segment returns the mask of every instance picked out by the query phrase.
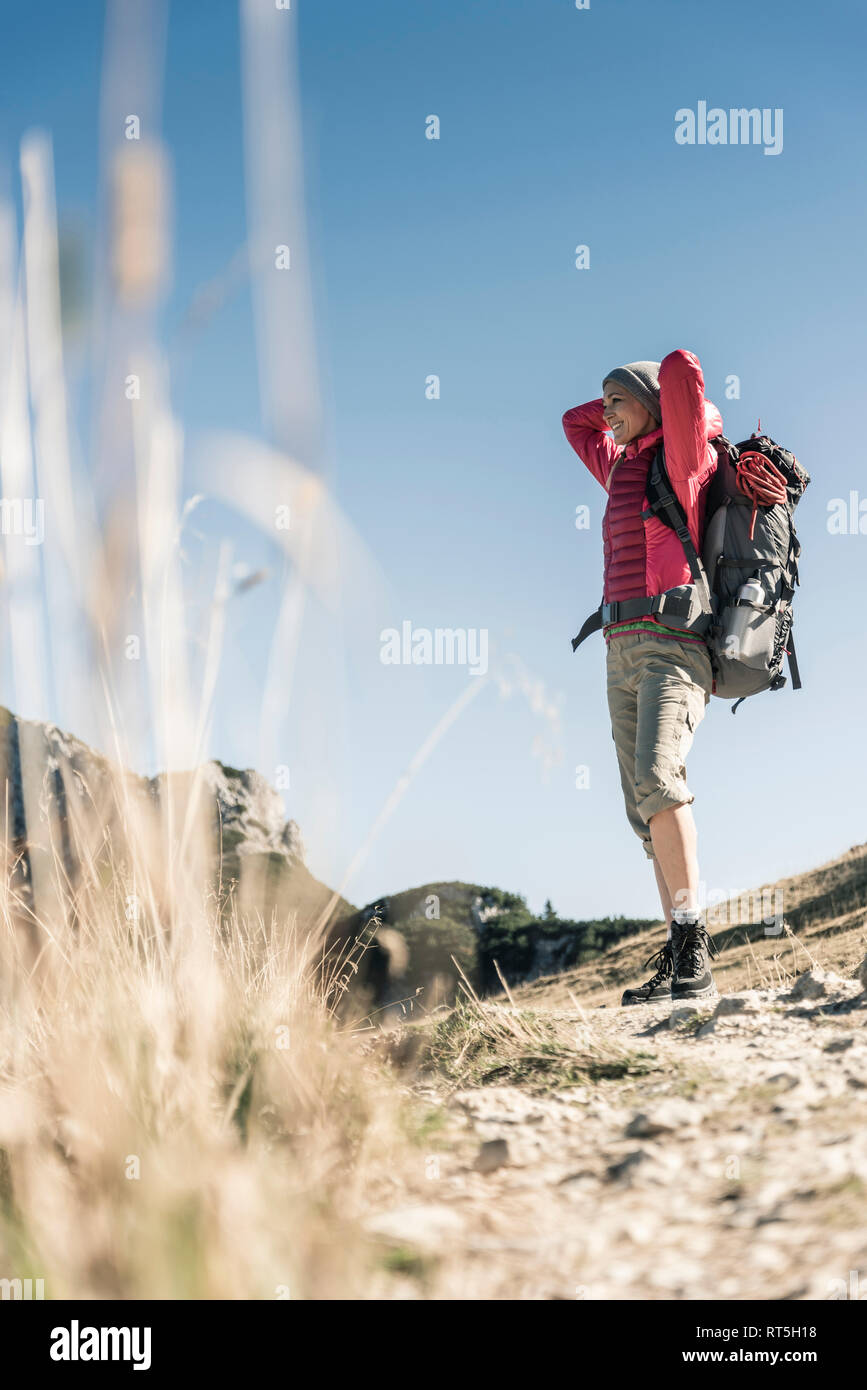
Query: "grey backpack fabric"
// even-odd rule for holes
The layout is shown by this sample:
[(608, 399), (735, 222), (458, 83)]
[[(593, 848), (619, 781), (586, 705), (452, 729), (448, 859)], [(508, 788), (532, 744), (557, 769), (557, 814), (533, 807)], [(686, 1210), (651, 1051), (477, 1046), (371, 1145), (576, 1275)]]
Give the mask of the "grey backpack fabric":
[[(792, 635), (792, 604), (798, 580), (798, 560), (801, 549), (793, 521), (794, 509), (811, 479), (794, 455), (763, 434), (735, 446), (722, 435), (713, 440), (719, 463), (708, 487), (701, 555), (697, 553), (690, 537), (683, 510), (668, 481), (662, 448), (654, 458), (649, 471), (647, 493), (649, 508), (642, 516), (655, 515), (678, 533), (691, 569), (698, 611), (694, 620), (681, 625), (705, 635), (714, 675), (713, 695), (734, 701), (733, 713), (742, 699), (768, 689), (779, 689), (787, 682), (782, 670), (784, 656), (788, 656), (793, 689), (801, 688)], [(738, 485), (737, 462), (742, 450), (761, 453), (779, 469), (786, 481), (785, 501), (755, 507)], [(762, 601), (747, 605), (750, 611), (746, 620), (737, 599), (742, 586), (751, 578), (760, 581)], [(755, 509), (753, 536), (749, 535)]]

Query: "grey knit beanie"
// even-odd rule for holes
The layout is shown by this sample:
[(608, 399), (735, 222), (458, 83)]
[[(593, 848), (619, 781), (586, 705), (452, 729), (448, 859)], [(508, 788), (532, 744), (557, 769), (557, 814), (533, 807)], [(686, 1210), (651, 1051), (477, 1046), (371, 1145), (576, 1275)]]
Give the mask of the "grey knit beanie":
[(608, 381), (614, 381), (622, 386), (641, 402), (657, 421), (661, 421), (659, 374), (660, 363), (651, 361), (637, 361), (615, 369), (603, 379), (603, 391)]

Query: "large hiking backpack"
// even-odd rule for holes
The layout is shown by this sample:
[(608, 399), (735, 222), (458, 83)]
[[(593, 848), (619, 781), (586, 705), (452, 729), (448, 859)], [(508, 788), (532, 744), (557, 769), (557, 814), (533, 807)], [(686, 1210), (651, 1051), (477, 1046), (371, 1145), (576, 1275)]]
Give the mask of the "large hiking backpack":
[[(572, 645), (574, 651), (589, 633), (611, 622), (657, 614), (666, 625), (705, 637), (714, 675), (713, 695), (734, 701), (733, 714), (743, 699), (767, 689), (779, 689), (787, 682), (781, 668), (787, 655), (794, 690), (801, 687), (792, 633), (792, 603), (797, 584), (800, 547), (793, 521), (794, 509), (811, 479), (792, 453), (765, 435), (757, 434), (735, 446), (722, 435), (712, 440), (719, 463), (708, 486), (701, 556), (693, 545), (683, 509), (668, 480), (662, 446), (651, 461), (646, 492), (648, 503), (643, 519), (655, 516), (679, 535), (694, 582), (646, 598), (601, 605), (586, 621)], [(746, 619), (737, 595), (750, 578), (759, 581), (762, 599), (745, 605), (751, 611)], [(771, 476), (771, 488), (763, 487), (767, 476)], [(762, 496), (780, 499), (761, 503)]]

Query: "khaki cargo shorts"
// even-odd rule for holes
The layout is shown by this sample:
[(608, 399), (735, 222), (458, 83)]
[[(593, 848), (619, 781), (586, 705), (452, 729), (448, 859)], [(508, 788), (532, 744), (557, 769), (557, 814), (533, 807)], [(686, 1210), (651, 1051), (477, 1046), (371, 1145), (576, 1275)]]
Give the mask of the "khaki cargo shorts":
[(607, 696), (628, 821), (643, 843), (647, 857), (654, 858), (648, 823), (656, 812), (695, 800), (686, 783), (685, 759), (710, 697), (713, 676), (706, 647), (640, 632), (613, 636), (607, 648)]

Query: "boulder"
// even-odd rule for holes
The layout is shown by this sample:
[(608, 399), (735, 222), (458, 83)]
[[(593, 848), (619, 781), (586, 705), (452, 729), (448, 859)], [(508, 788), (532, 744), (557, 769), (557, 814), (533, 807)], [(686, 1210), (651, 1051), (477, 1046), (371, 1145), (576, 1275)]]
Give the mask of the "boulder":
[(840, 977), (832, 972), (827, 972), (820, 968), (814, 967), (798, 976), (787, 997), (789, 1001), (794, 1002), (813, 1000), (826, 996), (828, 992), (843, 982)]
[(760, 1001), (755, 991), (747, 991), (742, 993), (725, 995), (721, 996), (717, 1005), (714, 1016), (716, 1018), (745, 1013), (754, 1014), (761, 1011)]

